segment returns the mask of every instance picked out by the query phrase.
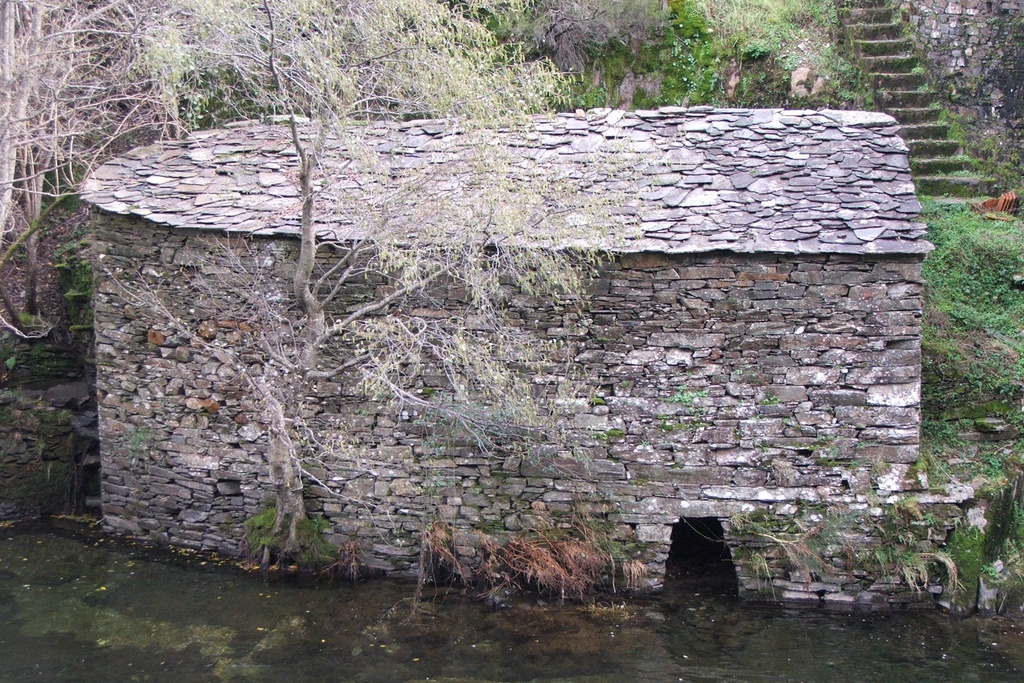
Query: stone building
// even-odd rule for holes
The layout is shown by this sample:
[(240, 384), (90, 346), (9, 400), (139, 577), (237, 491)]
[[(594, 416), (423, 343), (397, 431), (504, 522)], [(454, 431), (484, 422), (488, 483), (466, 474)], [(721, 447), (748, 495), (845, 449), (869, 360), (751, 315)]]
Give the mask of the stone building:
[[(941, 543), (971, 491), (931, 488), (918, 462), (922, 261), (929, 250), (897, 125), (886, 115), (855, 112), (662, 108), (632, 113), (604, 110), (537, 121), (530, 131), (501, 134), (518, 161), (531, 168), (566, 169), (597, 157), (626, 157), (623, 176), (589, 184), (588, 193), (622, 192), (621, 222), (600, 245), (615, 255), (592, 284), (583, 314), (520, 301), (518, 313), (535, 334), (572, 335), (572, 363), (590, 390), (568, 422), (583, 459), (548, 453), (536, 458), (496, 457), (463, 444), (446, 444), (410, 416), (362, 396), (357, 380), (325, 381), (309, 387), (309, 411), (340, 424), (359, 446), (345, 476), (323, 476), (310, 493), (310, 507), (332, 540), (356, 539), (366, 563), (392, 574), (415, 574), (423, 526), (437, 518), (460, 530), (465, 553), (473, 553), (475, 533), (495, 536), (585, 519), (649, 566), (649, 584), (661, 582), (667, 560), (708, 536), (730, 551), (743, 593), (846, 604), (913, 601), (929, 596), (886, 578), (887, 568), (853, 560), (852, 552), (887, 543), (883, 521), (895, 510), (926, 511), (918, 551)], [(98, 387), (101, 416), (103, 508), (107, 528), (172, 544), (237, 553), (244, 520), (256, 514), (269, 495), (265, 461), (266, 433), (220, 352), (239, 334), (237, 321), (204, 320), (186, 274), (212, 266), (202, 259), (210, 235), (236, 234), (261, 256), (265, 278), (287, 282), (298, 213), (294, 156), (284, 127), (245, 124), (135, 151), (96, 170), (83, 195), (94, 207)], [(414, 121), (362, 130), (378, 157), (394, 167), (414, 167), (453, 150), (459, 136), (436, 122)], [(792, 540), (830, 525), (842, 528), (816, 550), (823, 564), (814, 568), (792, 560), (765, 526)], [(130, 292), (151, 292), (210, 342), (198, 344), (131, 298)], [(343, 237), (354, 219), (336, 204), (327, 204), (323, 229)], [(357, 196), (363, 186), (350, 168), (336, 172)], [(368, 283), (359, 296), (380, 296), (387, 283)], [(348, 168), (327, 154), (326, 169)]]

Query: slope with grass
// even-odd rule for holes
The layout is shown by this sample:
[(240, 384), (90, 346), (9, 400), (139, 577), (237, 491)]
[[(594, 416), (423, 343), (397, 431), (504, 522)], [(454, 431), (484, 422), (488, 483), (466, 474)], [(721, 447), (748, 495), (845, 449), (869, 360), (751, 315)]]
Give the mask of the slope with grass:
[(1019, 437), (1024, 430), (1024, 216), (1013, 219), (1004, 215), (979, 216), (963, 206), (926, 200), (922, 217), (928, 225), (930, 238), (937, 248), (925, 263), (926, 303), (923, 330), (923, 424), (920, 469), (926, 471), (933, 486), (956, 482), (970, 483), (977, 493), (976, 507), (986, 515), (955, 531), (948, 550), (957, 563), (964, 588), (953, 600), (962, 610), (1017, 608), (1024, 599), (1024, 441)]
[[(505, 39), (522, 41), (534, 56), (547, 56), (579, 77), (568, 100), (572, 107), (652, 108), (664, 105), (834, 107), (865, 108), (865, 92), (858, 72), (840, 41), (842, 29), (835, 0), (666, 0), (538, 0), (525, 12), (495, 17), (492, 25)], [(808, 79), (804, 89), (791, 89), (791, 75), (800, 68)]]

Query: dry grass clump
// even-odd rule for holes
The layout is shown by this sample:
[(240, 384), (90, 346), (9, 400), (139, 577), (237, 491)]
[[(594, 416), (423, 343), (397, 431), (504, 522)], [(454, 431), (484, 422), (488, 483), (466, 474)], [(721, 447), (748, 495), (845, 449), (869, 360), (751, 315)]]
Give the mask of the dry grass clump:
[[(422, 539), (420, 580), (434, 583), (460, 581), (485, 596), (493, 596), (508, 591), (530, 591), (565, 599), (583, 600), (595, 592), (608, 576), (612, 577), (613, 593), (616, 562), (612, 554), (603, 549), (591, 530), (585, 528), (577, 529), (574, 536), (563, 535), (559, 532), (536, 531), (501, 541), (485, 537), (479, 539), (480, 562), (473, 567), (459, 555), (455, 529), (446, 524), (435, 522), (426, 527)], [(621, 562), (620, 568), (627, 589), (641, 588), (649, 568), (640, 560), (632, 559)]]
[(319, 577), (334, 580), (339, 579), (354, 582), (365, 576), (369, 571), (359, 562), (359, 546), (353, 539), (339, 544), (337, 551), (336, 559), (319, 572)]
[(421, 541), (420, 564), (420, 587), (427, 578), (436, 583), (442, 583), (460, 580), (470, 584), (470, 573), (460, 560), (456, 546), (454, 528), (445, 523), (435, 521), (426, 526)]
[(622, 567), (622, 571), (626, 584), (626, 590), (636, 590), (642, 588), (649, 571), (648, 565), (642, 561), (637, 559), (623, 561)]
[(533, 590), (545, 594), (558, 596), (560, 600), (568, 598), (583, 599), (594, 591), (600, 582), (602, 572), (609, 563), (609, 556), (584, 540), (574, 538), (554, 539), (541, 534), (531, 538), (521, 537), (514, 538), (503, 545), (488, 543), (485, 547), (485, 559), (481, 572), (492, 592), (508, 589)]

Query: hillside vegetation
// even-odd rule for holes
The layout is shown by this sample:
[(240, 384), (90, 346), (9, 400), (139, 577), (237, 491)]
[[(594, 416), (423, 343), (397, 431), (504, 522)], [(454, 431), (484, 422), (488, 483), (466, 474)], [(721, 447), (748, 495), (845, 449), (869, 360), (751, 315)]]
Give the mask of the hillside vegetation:
[[(774, 106), (838, 106), (863, 107), (866, 99), (856, 71), (838, 43), (841, 29), (835, 0), (584, 0), (537, 0), (527, 10), (497, 17), (493, 23), (500, 34), (525, 43), (534, 56), (549, 56), (559, 67), (577, 75), (569, 100), (572, 105), (583, 108), (603, 106), (643, 108), (665, 105)], [(792, 74), (800, 69), (805, 85), (791, 89)]]

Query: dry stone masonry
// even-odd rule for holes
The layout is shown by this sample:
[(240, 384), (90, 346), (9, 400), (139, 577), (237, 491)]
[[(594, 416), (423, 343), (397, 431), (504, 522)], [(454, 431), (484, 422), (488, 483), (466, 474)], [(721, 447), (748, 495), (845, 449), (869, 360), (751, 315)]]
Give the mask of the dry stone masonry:
[(1010, 143), (1003, 153), (1011, 157), (1014, 144), (1024, 140), (1024, 2), (1020, 0), (899, 0), (895, 4), (909, 20), (913, 35), (943, 93), (967, 122), (978, 121), (981, 134), (994, 132)]
[(98, 493), (90, 490), (91, 476), (98, 464), (95, 429), (96, 413), (88, 405), (88, 390), (84, 382), (58, 385), (45, 391), (26, 390), (22, 394), (8, 393), (0, 394), (0, 521), (81, 512), (88, 496)]
[[(590, 182), (588, 192), (624, 191), (620, 215), (635, 218), (594, 241), (615, 254), (592, 284), (588, 307), (580, 312), (517, 296), (509, 313), (536, 334), (570, 341), (572, 363), (589, 390), (568, 420), (578, 446), (575, 453), (543, 452), (526, 458), (485, 455), (414, 415), (368, 400), (351, 376), (309, 386), (312, 418), (341, 428), (355, 445), (344, 467), (317, 469), (309, 509), (324, 520), (331, 540), (356, 540), (367, 563), (392, 574), (416, 573), (421, 531), (436, 518), (461, 530), (460, 550), (471, 556), (477, 539), (586, 519), (650, 566), (652, 586), (661, 580), (674, 524), (685, 518), (719, 519), (745, 593), (845, 604), (903, 602), (924, 598), (851, 561), (840, 546), (823, 550), (828, 568), (810, 572), (794, 565), (743, 519), (806, 526), (847, 514), (846, 544), (863, 549), (883, 541), (876, 524), (894, 504), (912, 502), (936, 521), (923, 530), (922, 549), (940, 544), (971, 491), (931, 487), (917, 467), (920, 382), (921, 262), (928, 250), (901, 138), (891, 116), (852, 112), (667, 108), (631, 113), (603, 110), (536, 121), (530, 130), (502, 133), (521, 167), (569, 171), (586, 159), (627, 157), (636, 173)], [(95, 206), (97, 356), (103, 454), (103, 507), (107, 528), (176, 545), (238, 553), (242, 521), (258, 513), (270, 493), (265, 458), (266, 434), (253, 405), (218, 352), (241, 340), (238, 322), (204, 318), (189, 272), (230, 267), (222, 255), (210, 258), (210, 236), (236, 235), (235, 248), (259, 260), (271, 289), (288, 292), (298, 208), (288, 133), (280, 127), (246, 124), (131, 153), (98, 169), (84, 195)], [(440, 122), (416, 121), (358, 131), (387, 163), (404, 168), (459, 161), (460, 134)], [(322, 234), (342, 239), (358, 234), (355, 210), (376, 182), (347, 167), (325, 175), (338, 192), (324, 194)], [(209, 342), (198, 346), (132, 304), (124, 291), (153, 291)], [(365, 282), (345, 295), (352, 301), (383, 295), (387, 282)], [(444, 386), (428, 373), (419, 380), (427, 394)], [(327, 168), (339, 168), (340, 143), (325, 155)], [(456, 292), (441, 307), (459, 308)]]

